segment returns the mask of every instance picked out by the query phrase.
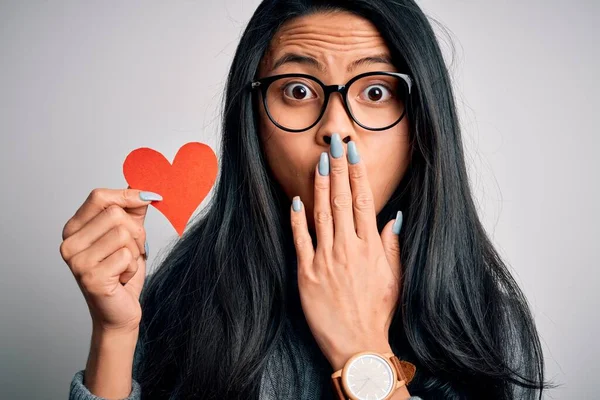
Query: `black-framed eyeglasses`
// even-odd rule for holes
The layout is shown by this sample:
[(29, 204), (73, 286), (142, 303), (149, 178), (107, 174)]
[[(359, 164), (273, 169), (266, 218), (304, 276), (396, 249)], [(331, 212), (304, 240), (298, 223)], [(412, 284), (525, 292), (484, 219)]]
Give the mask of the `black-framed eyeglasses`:
[(343, 85), (326, 85), (314, 76), (298, 73), (280, 74), (251, 81), (251, 90), (261, 90), (264, 107), (269, 118), (278, 128), (291, 132), (302, 132), (314, 127), (320, 120), (324, 114), (331, 94), (337, 92), (341, 93), (346, 112), (358, 125), (367, 130), (378, 131), (389, 129), (400, 122), (406, 113), (406, 106), (412, 87), (412, 80), (409, 75), (395, 72), (373, 71), (357, 75)]

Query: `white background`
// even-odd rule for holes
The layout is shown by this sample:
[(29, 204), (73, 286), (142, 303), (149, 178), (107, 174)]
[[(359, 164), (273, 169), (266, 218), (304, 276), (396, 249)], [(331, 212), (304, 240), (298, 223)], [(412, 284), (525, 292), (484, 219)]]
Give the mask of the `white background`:
[[(0, 136), (1, 277), (0, 282), (0, 398), (15, 399), (65, 399), (73, 373), (85, 367), (90, 338), (90, 318), (82, 294), (59, 254), (62, 227), (94, 187), (126, 188), (121, 166), (128, 152), (138, 147), (155, 147), (171, 160), (180, 146), (191, 141), (202, 141), (217, 150), (219, 110), (224, 81), (242, 29), (259, 2), (255, 0), (197, 1), (109, 2), (24, 1), (0, 2)], [(554, 399), (594, 398), (599, 374), (598, 270), (597, 253), (599, 234), (598, 152), (599, 80), (599, 1), (507, 1), (427, 0), (419, 3), (434, 21), (455, 84), (472, 182), (484, 224), (530, 301), (544, 345), (548, 377), (562, 386), (545, 396)], [(178, 237), (162, 214), (151, 208), (146, 222), (152, 262)]]

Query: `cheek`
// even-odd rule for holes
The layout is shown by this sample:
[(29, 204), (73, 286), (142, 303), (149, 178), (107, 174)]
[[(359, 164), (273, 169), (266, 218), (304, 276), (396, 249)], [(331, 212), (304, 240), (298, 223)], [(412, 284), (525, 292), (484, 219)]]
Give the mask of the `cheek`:
[(315, 166), (318, 159), (309, 156), (310, 151), (305, 151), (310, 147), (308, 143), (304, 143), (307, 137), (295, 136), (280, 130), (271, 124), (260, 121), (261, 138), (266, 159), (274, 177), (288, 196), (290, 200), (294, 195), (300, 195), (304, 202), (307, 198), (312, 187), (312, 180), (311, 168), (314, 170), (311, 159), (315, 159)]
[(367, 171), (375, 202), (376, 212), (379, 212), (389, 200), (401, 181), (405, 174), (409, 164), (409, 146), (407, 135), (395, 132), (396, 134), (383, 140), (378, 141), (371, 149), (369, 160), (367, 162)]

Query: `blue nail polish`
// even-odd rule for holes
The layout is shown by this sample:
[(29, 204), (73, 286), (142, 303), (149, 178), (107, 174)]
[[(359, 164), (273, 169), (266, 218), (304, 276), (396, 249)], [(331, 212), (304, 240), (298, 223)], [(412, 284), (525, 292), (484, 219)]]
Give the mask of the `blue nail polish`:
[(343, 148), (341, 139), (339, 134), (335, 132), (332, 136), (331, 140), (331, 144), (330, 148), (331, 154), (335, 159), (340, 158), (343, 154)]
[(144, 246), (145, 250), (145, 255), (147, 259), (149, 252), (149, 247), (147, 242), (146, 241)]
[(292, 207), (295, 212), (296, 212), (300, 211), (301, 207), (301, 203), (300, 198), (299, 196), (295, 196), (293, 199)]
[(319, 173), (321, 176), (325, 176), (329, 175), (329, 156), (327, 152), (322, 152), (320, 158), (318, 168)]
[(348, 144), (348, 160), (350, 164), (355, 164), (359, 162), (360, 161), (360, 157), (354, 141), (350, 141)]
[(156, 193), (147, 191), (141, 191), (140, 194), (140, 199), (144, 201), (158, 201), (163, 200), (162, 196)]
[(396, 219), (393, 225), (392, 229), (393, 233), (398, 234), (400, 233), (402, 225), (403, 220), (403, 216), (402, 211), (398, 211), (396, 217)]

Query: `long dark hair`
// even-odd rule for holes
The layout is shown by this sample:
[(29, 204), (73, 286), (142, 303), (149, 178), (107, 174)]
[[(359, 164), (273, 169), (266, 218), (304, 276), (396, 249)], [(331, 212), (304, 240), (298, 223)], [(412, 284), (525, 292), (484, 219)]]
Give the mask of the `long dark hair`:
[[(395, 210), (404, 210), (404, 224), (400, 239), (404, 274), (399, 305), (388, 334), (395, 354), (417, 365), (417, 375), (409, 388), (411, 393), (426, 398), (463, 399), (501, 399), (541, 397), (541, 389), (545, 387), (543, 355), (534, 322), (524, 296), (488, 238), (478, 218), (468, 181), (458, 120), (448, 71), (430, 22), (413, 0), (263, 0), (242, 35), (228, 76), (223, 111), (220, 170), (213, 196), (148, 280), (142, 294), (143, 317), (140, 330), (144, 353), (137, 378), (145, 398), (258, 399), (262, 376), (271, 358), (277, 356), (281, 365), (293, 365), (291, 370), (280, 369), (279, 398), (299, 398), (302, 370), (294, 362), (294, 344), (300, 341), (315, 348), (299, 307), (289, 216), (289, 202), (266, 163), (257, 129), (257, 112), (247, 84), (256, 76), (260, 60), (280, 25), (292, 18), (315, 12), (346, 10), (372, 21), (388, 45), (396, 67), (414, 78), (415, 88), (408, 105), (412, 146), (410, 166), (399, 187), (378, 216), (379, 230), (395, 215)], [(305, 384), (320, 385), (314, 398), (332, 398), (327, 366), (317, 354), (313, 359), (324, 379)]]

